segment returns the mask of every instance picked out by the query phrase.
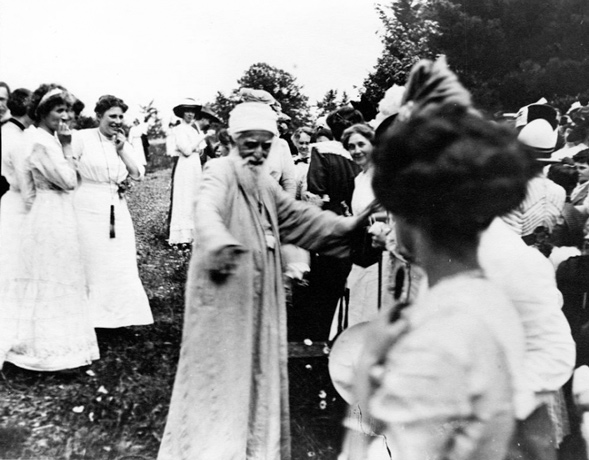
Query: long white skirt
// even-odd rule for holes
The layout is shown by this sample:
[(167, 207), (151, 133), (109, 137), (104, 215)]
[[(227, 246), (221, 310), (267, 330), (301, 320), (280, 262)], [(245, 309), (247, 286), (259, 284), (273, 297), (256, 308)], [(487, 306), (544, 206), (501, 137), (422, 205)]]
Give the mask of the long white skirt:
[(189, 156), (180, 155), (174, 172), (172, 196), (172, 206), (170, 226), (169, 244), (180, 244), (191, 243), (194, 238), (194, 202), (198, 185), (202, 172), (202, 168), (199, 155), (194, 154)]
[[(374, 264), (365, 268), (354, 264), (347, 279), (347, 289), (349, 289), (348, 321), (348, 327), (362, 322), (369, 321), (377, 317), (379, 310), (379, 263)], [(380, 308), (387, 309), (394, 305), (394, 301), (389, 282), (391, 268), (390, 261), (390, 257), (387, 251), (383, 251), (380, 278)], [(330, 338), (333, 338), (338, 332), (338, 320), (342, 306), (340, 302), (335, 312), (330, 331)]]
[(85, 278), (83, 272), (76, 225), (71, 193), (42, 190), (38, 190), (32, 209), (23, 221), (18, 248), (19, 261), (11, 275), (0, 280), (0, 299), (5, 317), (0, 319), (3, 323), (3, 333), (9, 328), (10, 345), (5, 360), (25, 369), (41, 371), (52, 371), (78, 367), (88, 364), (99, 357), (99, 353), (95, 334), (91, 323)]
[[(149, 302), (138, 274), (135, 235), (132, 221), (125, 199), (120, 199), (116, 191), (116, 186), (105, 183), (95, 183), (83, 181), (73, 196), (80, 237), (82, 258), (89, 289), (90, 307), (93, 326), (103, 328), (115, 328), (133, 325), (144, 325), (153, 323)], [(115, 225), (115, 237), (110, 239), (110, 205), (114, 205)]]
[(4, 194), (0, 201), (0, 278), (10, 275), (16, 267), (19, 255), (18, 252), (21, 239), (21, 227), (24, 219), (27, 214), (25, 204), (20, 193), (11, 189)]

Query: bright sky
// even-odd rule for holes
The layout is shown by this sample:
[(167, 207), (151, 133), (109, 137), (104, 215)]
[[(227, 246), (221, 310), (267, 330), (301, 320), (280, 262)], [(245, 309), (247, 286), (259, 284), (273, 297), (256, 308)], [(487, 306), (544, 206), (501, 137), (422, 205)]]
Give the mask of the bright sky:
[(152, 98), (164, 117), (178, 99), (193, 96), (203, 102), (213, 102), (217, 90), (227, 94), (237, 86), (237, 80), (253, 63), (264, 62), (292, 73), (313, 105), (330, 89), (344, 90), (354, 99), (365, 78), (375, 65), (382, 48), (379, 33), (383, 30), (372, 0), (95, 0), (0, 0), (0, 80), (5, 81), (13, 88), (24, 87), (34, 90), (39, 84), (53, 82), (62, 84), (86, 104), (86, 112), (90, 114), (99, 95), (110, 93), (122, 98), (130, 105), (133, 116), (138, 110), (138, 104), (147, 104)]

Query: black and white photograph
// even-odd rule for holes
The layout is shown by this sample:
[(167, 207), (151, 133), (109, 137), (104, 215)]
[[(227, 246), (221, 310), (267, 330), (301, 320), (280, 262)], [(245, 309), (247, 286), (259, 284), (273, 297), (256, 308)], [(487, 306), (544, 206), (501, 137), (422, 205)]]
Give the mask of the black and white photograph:
[(142, 0), (0, 0), (0, 460), (589, 460), (589, 2), (585, 0)]

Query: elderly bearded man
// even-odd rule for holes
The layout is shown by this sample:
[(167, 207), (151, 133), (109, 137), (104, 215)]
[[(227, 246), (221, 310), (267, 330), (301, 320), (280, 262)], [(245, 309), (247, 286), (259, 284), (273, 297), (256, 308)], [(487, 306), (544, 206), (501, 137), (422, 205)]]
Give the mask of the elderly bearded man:
[(229, 132), (233, 140), (230, 155), (207, 163), (197, 200), (195, 244), (188, 277), (186, 306), (182, 348), (166, 427), (158, 460), (201, 460), (285, 460), (290, 458), (290, 439), (288, 393), (286, 313), (279, 246), (284, 243), (295, 244), (307, 250), (345, 257), (347, 252), (347, 234), (363, 222), (366, 216), (342, 217), (290, 197), (269, 175), (264, 164), (277, 131), (276, 115), (268, 105), (248, 101), (237, 106), (230, 114)]

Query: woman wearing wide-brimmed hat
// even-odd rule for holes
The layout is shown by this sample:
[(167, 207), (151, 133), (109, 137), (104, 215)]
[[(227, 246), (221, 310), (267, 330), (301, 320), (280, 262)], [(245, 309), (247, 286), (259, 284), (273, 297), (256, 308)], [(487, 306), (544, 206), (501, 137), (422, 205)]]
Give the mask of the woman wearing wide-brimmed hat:
[(202, 112), (202, 105), (191, 98), (186, 98), (173, 108), (174, 114), (182, 120), (180, 124), (173, 128), (172, 133), (174, 140), (175, 151), (173, 155), (178, 157), (178, 161), (172, 172), (172, 189), (169, 234), (169, 244), (188, 244), (192, 242), (194, 229), (193, 208), (195, 194), (202, 172), (200, 153), (205, 146), (205, 134), (198, 125), (193, 124), (196, 118)]

